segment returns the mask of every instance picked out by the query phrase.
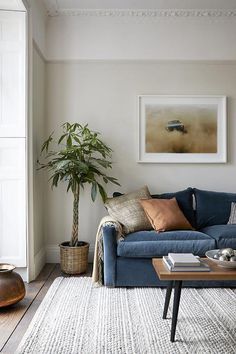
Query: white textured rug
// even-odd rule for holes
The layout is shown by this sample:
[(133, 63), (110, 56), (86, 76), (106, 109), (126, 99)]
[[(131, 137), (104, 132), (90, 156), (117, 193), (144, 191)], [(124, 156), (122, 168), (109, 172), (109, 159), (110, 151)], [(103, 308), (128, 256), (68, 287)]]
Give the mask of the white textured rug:
[(162, 319), (165, 290), (157, 288), (110, 289), (103, 287), (94, 287), (90, 278), (64, 278), (60, 277), (55, 280), (35, 315), (16, 353), (51, 353), (60, 354), (64, 353), (73, 354), (77, 353), (90, 354), (106, 353), (137, 354), (151, 353), (162, 354), (192, 353), (197, 354), (231, 354), (236, 353), (236, 290), (224, 289), (183, 289), (182, 293), (176, 333), (176, 343), (170, 343), (171, 312), (169, 312), (167, 321)]

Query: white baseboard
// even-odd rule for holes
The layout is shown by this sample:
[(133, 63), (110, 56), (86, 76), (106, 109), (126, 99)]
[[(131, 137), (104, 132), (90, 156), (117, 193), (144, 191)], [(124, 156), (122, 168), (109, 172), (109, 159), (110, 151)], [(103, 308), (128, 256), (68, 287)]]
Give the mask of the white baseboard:
[(34, 257), (35, 271), (34, 278), (36, 278), (42, 269), (46, 262), (46, 252), (45, 248), (41, 248), (40, 250)]
[[(51, 244), (46, 246), (46, 262), (49, 263), (60, 263), (60, 249), (58, 245), (55, 245)], [(92, 244), (92, 246), (90, 245), (89, 249), (88, 262), (91, 263), (93, 262), (94, 251), (94, 247)]]

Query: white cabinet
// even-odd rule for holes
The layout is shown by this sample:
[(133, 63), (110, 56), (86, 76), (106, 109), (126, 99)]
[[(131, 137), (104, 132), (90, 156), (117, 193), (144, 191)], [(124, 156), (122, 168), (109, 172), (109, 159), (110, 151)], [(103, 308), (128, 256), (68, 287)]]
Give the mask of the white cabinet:
[(19, 267), (26, 267), (27, 224), (26, 179), (26, 143), (27, 139), (26, 132), (26, 116), (25, 112), (26, 102), (25, 90), (26, 82), (26, 68), (25, 64), (26, 50), (26, 45), (25, 28), (26, 24), (25, 13), (21, 12), (5, 11), (0, 11), (0, 263), (12, 263)]
[(26, 266), (26, 223), (25, 172), (25, 138), (13, 139), (15, 138), (6, 138), (4, 139), (0, 139), (0, 263), (8, 262), (20, 267)]
[(25, 13), (21, 12), (14, 12), (0, 11), (0, 137), (26, 137), (25, 126), (25, 75), (25, 53), (26, 49), (25, 42)]

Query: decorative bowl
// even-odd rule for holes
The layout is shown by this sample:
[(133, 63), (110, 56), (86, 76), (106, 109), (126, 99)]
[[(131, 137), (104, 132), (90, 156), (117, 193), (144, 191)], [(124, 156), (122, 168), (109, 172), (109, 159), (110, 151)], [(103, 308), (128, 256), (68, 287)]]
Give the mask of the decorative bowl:
[(206, 257), (211, 261), (217, 265), (222, 267), (229, 268), (236, 268), (236, 261), (223, 261), (216, 259), (212, 258), (221, 250), (217, 249), (214, 249), (216, 250), (210, 250), (205, 253)]
[(15, 266), (11, 264), (8, 264), (0, 263), (0, 308), (4, 307), (9, 306), (18, 302), (24, 298), (25, 294), (25, 286), (23, 281), (21, 277), (18, 273), (14, 272)]

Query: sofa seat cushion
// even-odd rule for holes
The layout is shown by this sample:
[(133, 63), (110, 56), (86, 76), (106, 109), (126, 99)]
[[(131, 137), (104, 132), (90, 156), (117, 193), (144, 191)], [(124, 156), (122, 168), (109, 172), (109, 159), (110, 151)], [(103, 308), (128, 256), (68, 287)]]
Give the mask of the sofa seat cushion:
[(175, 231), (161, 232), (159, 233), (155, 231), (140, 231), (127, 235), (124, 240), (119, 241), (117, 247), (117, 255), (123, 257), (137, 258), (141, 257), (145, 258), (160, 257), (166, 255), (170, 252), (183, 253), (192, 253), (200, 256), (204, 256), (206, 251), (216, 247), (215, 240), (210, 236), (198, 231), (183, 230)]
[(201, 232), (205, 233), (210, 236), (216, 240), (216, 248), (225, 248), (229, 247), (235, 249), (236, 249), (236, 224), (231, 224), (233, 225), (227, 224), (229, 225), (217, 225), (205, 227), (206, 228), (201, 229)]

